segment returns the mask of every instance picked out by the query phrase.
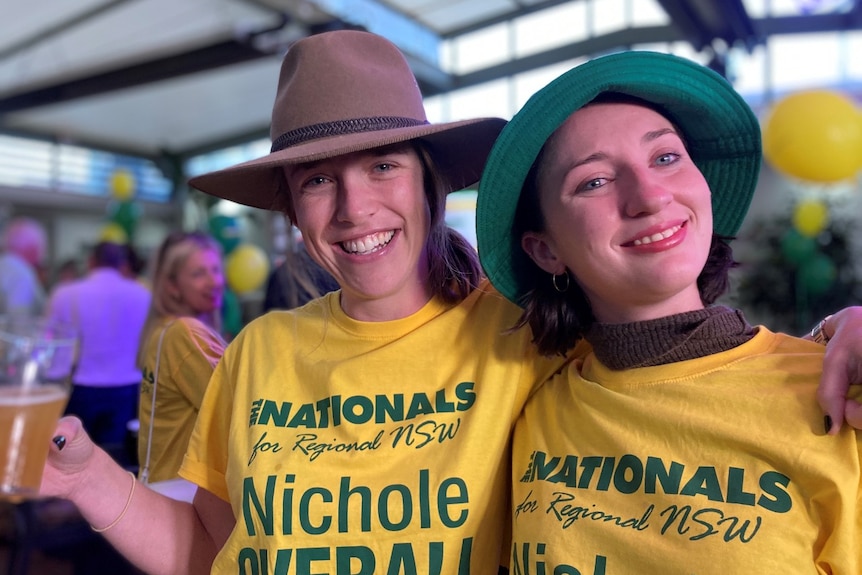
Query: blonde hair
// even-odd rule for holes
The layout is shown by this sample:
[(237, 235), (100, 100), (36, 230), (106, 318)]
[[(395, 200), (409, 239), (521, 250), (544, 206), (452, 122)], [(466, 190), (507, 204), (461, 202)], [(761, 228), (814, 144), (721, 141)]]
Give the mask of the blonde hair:
[(201, 320), (218, 335), (221, 328), (221, 310), (217, 309), (202, 316), (193, 312), (185, 302), (173, 296), (167, 288), (169, 283), (175, 281), (180, 271), (190, 256), (198, 251), (207, 250), (221, 254), (221, 247), (215, 239), (202, 232), (174, 232), (165, 238), (151, 263), (152, 277), (152, 298), (147, 318), (141, 334), (137, 358), (138, 366), (143, 368), (147, 344), (152, 332), (164, 318), (174, 316), (193, 316)]

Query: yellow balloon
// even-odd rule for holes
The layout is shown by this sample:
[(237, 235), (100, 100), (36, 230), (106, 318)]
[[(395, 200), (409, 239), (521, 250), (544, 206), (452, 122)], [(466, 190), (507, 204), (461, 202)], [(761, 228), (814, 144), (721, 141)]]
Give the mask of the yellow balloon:
[(113, 197), (121, 201), (128, 201), (134, 196), (135, 188), (135, 183), (133, 175), (127, 170), (121, 169), (114, 172), (111, 178), (111, 192)]
[(795, 229), (805, 236), (813, 237), (820, 233), (827, 225), (829, 221), (829, 215), (827, 206), (822, 201), (812, 200), (799, 202), (793, 214), (793, 222)]
[(128, 242), (128, 236), (125, 230), (119, 225), (115, 223), (109, 223), (104, 225), (100, 232), (99, 241), (108, 242), (123, 245)]
[(262, 286), (268, 275), (270, 266), (268, 257), (264, 251), (256, 245), (245, 243), (235, 248), (227, 257), (225, 269), (227, 282), (231, 290), (238, 294), (248, 293), (256, 290)]
[[(858, 170), (862, 170), (862, 138), (858, 143), (857, 153), (858, 165)], [(862, 107), (858, 108), (857, 120), (858, 130), (862, 133)]]
[(862, 124), (859, 120), (859, 113), (853, 100), (839, 93), (823, 90), (812, 90), (793, 94), (779, 101), (765, 120), (763, 132), (763, 149), (766, 159), (778, 171), (800, 179), (819, 182), (836, 182), (855, 176), (862, 166)]

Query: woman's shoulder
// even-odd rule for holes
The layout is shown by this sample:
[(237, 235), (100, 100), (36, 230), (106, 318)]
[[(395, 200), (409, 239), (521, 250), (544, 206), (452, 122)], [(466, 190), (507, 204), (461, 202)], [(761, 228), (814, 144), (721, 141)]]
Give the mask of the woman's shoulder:
[(825, 352), (825, 345), (797, 336), (781, 332), (773, 331), (762, 324), (757, 327), (756, 339), (768, 346), (769, 344), (771, 353), (813, 353), (821, 355)]
[(269, 339), (277, 333), (279, 338), (289, 337), (298, 330), (305, 332), (317, 330), (331, 317), (333, 304), (329, 301), (334, 297), (338, 297), (337, 292), (330, 292), (308, 302), (300, 307), (289, 309), (276, 309), (268, 311), (249, 321), (240, 331), (233, 341), (261, 338)]
[(499, 315), (513, 322), (517, 320), (523, 312), (522, 308), (510, 301), (504, 296), (485, 278), (473, 291), (466, 299), (461, 302), (460, 306), (466, 308), (474, 308), (481, 313)]
[(201, 338), (222, 340), (221, 335), (213, 328), (196, 318), (187, 316), (175, 317), (165, 323), (164, 328), (166, 332), (166, 337), (180, 337), (200, 339)]

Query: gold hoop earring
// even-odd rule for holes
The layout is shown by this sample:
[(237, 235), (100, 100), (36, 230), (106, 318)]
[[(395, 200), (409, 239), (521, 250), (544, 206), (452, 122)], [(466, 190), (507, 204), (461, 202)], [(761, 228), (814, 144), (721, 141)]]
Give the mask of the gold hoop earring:
[[(559, 293), (564, 293), (568, 291), (570, 284), (570, 279), (568, 274), (565, 269), (563, 274), (552, 274), (552, 283), (555, 290)], [(558, 283), (558, 277), (564, 277), (566, 281), (562, 287)]]

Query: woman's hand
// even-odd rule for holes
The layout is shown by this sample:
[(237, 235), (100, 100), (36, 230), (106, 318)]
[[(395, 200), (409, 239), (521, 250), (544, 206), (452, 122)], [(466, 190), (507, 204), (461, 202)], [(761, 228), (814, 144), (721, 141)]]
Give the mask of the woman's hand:
[(862, 429), (862, 404), (847, 397), (850, 386), (862, 384), (862, 306), (846, 308), (827, 318), (823, 326), (823, 330), (828, 338), (821, 381), (818, 391), (818, 400), (827, 418), (826, 423), (829, 434), (837, 434), (845, 421), (854, 428)]
[(170, 499), (136, 483), (133, 477), (92, 441), (76, 417), (64, 417), (58, 423), (43, 473), (40, 495), (69, 499), (76, 505), (86, 521), (95, 528), (125, 557), (142, 571), (153, 575), (182, 573), (190, 575), (210, 573), (214, 557), (235, 522), (230, 505), (210, 494), (211, 506), (206, 507), (206, 497), (202, 498), (205, 516), (216, 524), (212, 529), (219, 539), (219, 548), (191, 504)]
[(40, 491), (40, 495), (72, 499), (78, 487), (85, 479), (90, 464), (97, 448), (83, 428), (81, 421), (72, 415), (59, 419), (52, 441), (43, 473)]

